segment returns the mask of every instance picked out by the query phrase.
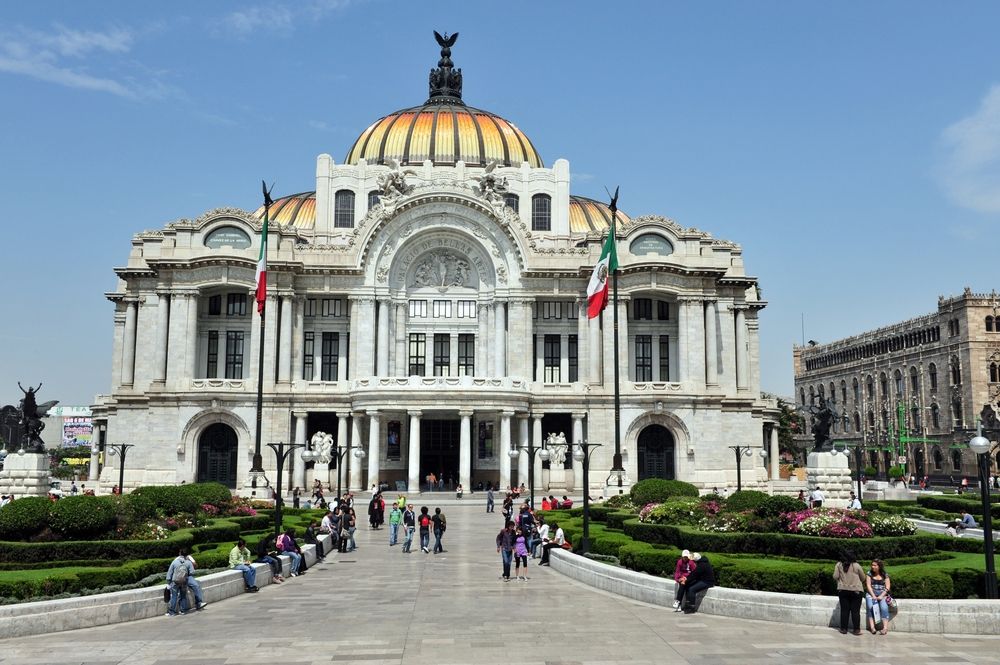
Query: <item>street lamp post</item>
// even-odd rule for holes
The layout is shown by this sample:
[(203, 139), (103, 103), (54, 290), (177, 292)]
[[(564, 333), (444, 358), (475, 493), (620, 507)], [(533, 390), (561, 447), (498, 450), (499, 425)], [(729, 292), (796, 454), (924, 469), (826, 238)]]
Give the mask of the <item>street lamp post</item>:
[(528, 475), (529, 485), (529, 504), (532, 509), (534, 508), (533, 502), (534, 496), (534, 462), (535, 454), (543, 448), (534, 445), (533, 441), (529, 438), (527, 445), (516, 448), (512, 448), (508, 453), (509, 457), (513, 460), (517, 459), (522, 451), (527, 452), (529, 465)]
[(297, 448), (305, 448), (306, 444), (277, 442), (278, 443), (267, 443), (268, 447), (272, 449), (276, 456), (277, 474), (275, 504), (275, 535), (277, 536), (281, 530), (283, 508), (282, 485), (282, 477), (284, 464), (288, 456)]
[(862, 468), (863, 460), (863, 452), (860, 444), (853, 444), (843, 441), (834, 441), (832, 452), (834, 455), (839, 454), (847, 454), (848, 449), (852, 450), (854, 454), (856, 470), (857, 498), (860, 500), (862, 496), (862, 486), (861, 477), (863, 472)]
[(120, 494), (124, 494), (124, 489), (123, 485), (124, 479), (124, 475), (125, 461), (128, 449), (135, 446), (133, 444), (108, 444), (114, 454), (118, 455), (120, 459), (119, 480), (118, 486)]
[(601, 447), (602, 444), (585, 442), (576, 443), (573, 453), (573, 458), (582, 464), (583, 476), (583, 533), (580, 550), (583, 555), (589, 552), (589, 478), (590, 454), (593, 448)]
[(748, 457), (753, 453), (750, 445), (735, 445), (728, 447), (734, 451), (736, 457), (737, 471), (737, 491), (741, 491), (741, 475), (742, 457)]
[(998, 589), (994, 558), (994, 549), (989, 484), (989, 456), (991, 444), (989, 440), (980, 433), (982, 429), (980, 424), (978, 435), (969, 441), (969, 447), (977, 456), (983, 514), (983, 528), (986, 571), (984, 576), (986, 599), (998, 599)]

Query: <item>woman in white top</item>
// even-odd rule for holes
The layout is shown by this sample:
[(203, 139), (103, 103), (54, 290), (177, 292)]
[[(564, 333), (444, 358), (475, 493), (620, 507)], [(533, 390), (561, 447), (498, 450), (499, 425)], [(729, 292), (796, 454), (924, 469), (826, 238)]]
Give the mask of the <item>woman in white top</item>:
[(558, 524), (552, 524), (555, 528), (555, 538), (542, 545), (542, 557), (539, 565), (549, 565), (550, 550), (553, 548), (561, 548), (565, 543), (565, 538), (563, 530)]

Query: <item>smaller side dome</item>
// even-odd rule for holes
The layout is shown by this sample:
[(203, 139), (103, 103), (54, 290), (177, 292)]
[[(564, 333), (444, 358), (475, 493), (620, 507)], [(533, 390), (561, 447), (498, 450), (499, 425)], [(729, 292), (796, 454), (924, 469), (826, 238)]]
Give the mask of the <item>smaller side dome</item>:
[[(610, 208), (607, 204), (586, 197), (570, 195), (569, 220), (571, 233), (581, 233), (602, 232), (610, 227), (612, 218)], [(630, 221), (630, 216), (618, 209), (617, 214), (617, 223), (620, 228)]]
[[(316, 210), (315, 191), (309, 191), (283, 197), (274, 200), (270, 208), (269, 221), (273, 223), (300, 229), (311, 230), (315, 228)], [(253, 214), (254, 219), (262, 220), (264, 215), (264, 207), (260, 206)]]

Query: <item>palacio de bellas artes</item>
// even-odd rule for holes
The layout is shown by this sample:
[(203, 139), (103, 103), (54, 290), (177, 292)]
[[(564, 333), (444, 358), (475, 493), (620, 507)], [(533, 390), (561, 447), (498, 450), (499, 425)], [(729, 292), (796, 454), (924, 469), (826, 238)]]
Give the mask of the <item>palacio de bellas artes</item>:
[[(463, 94), (461, 50), (445, 37), (426, 100), (382, 116), (360, 131), (342, 154), (317, 156), (314, 181), (290, 192), (271, 192), (267, 211), (220, 207), (135, 234), (117, 274), (119, 287), (106, 295), (114, 309), (113, 385), (92, 405), (96, 440), (134, 442), (124, 473), (124, 487), (216, 480), (236, 490), (247, 485), (254, 456), (257, 390), (261, 390), (261, 441), (317, 445), (323, 434), (353, 453), (305, 463), (299, 451), (288, 457), (282, 485), (308, 488), (315, 480), (364, 492), (376, 484), (418, 492), (431, 474), (451, 488), (529, 484), (529, 454), (509, 455), (511, 449), (550, 442), (595, 442), (589, 475), (592, 496), (613, 494), (646, 477), (677, 478), (705, 488), (735, 486), (737, 471), (731, 443), (749, 445), (755, 452), (742, 462), (742, 485), (764, 488), (777, 462), (777, 401), (760, 391), (758, 315), (766, 305), (738, 244), (660, 215), (633, 215), (571, 192), (571, 161), (543, 159), (544, 137), (532, 137), (501, 115), (474, 107)], [(582, 494), (582, 466), (565, 444), (549, 461), (532, 463), (534, 488), (549, 493)], [(618, 265), (617, 296), (595, 318), (588, 317), (588, 286), (613, 224)], [(622, 484), (611, 471), (615, 461), (615, 365), (619, 375)], [(255, 292), (259, 258), (267, 265), (261, 329)], [(118, 483), (117, 467), (110, 463), (99, 476), (103, 490)], [(264, 447), (263, 468), (273, 483), (276, 459)], [(621, 347), (615, 354), (615, 301)]]

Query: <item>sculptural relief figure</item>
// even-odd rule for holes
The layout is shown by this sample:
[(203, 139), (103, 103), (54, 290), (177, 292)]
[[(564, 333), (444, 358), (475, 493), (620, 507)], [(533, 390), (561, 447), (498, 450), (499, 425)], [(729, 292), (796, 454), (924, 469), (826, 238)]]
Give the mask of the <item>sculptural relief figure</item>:
[(416, 287), (427, 286), (433, 286), (443, 290), (451, 286), (467, 286), (471, 270), (471, 266), (468, 261), (449, 252), (434, 252), (415, 267), (412, 285)]
[(499, 203), (503, 201), (503, 196), (508, 190), (508, 185), (506, 177), (499, 176), (495, 171), (499, 163), (497, 160), (491, 160), (484, 170), (482, 176), (472, 176), (477, 183), (475, 190), (481, 197), (493, 203)]
[(801, 408), (810, 414), (813, 420), (811, 431), (814, 438), (813, 452), (822, 452), (831, 450), (833, 446), (829, 435), (833, 424), (837, 416), (827, 403), (826, 399), (821, 397), (819, 400), (819, 405), (807, 405)]
[(311, 437), (310, 442), (312, 448), (319, 456), (319, 463), (328, 464), (332, 459), (333, 435), (319, 431)]
[(24, 449), (30, 453), (44, 453), (45, 447), (40, 435), (45, 426), (43, 420), (50, 408), (58, 404), (58, 400), (49, 401), (39, 405), (36, 399), (36, 395), (42, 384), (34, 388), (30, 386), (26, 391), (18, 381), (19, 387), (24, 395), (19, 404), (18, 410), (20, 415), (19, 422), (25, 442)]
[(380, 173), (377, 177), (377, 183), (381, 193), (381, 200), (384, 204), (391, 203), (399, 198), (408, 194), (413, 190), (413, 186), (406, 183), (406, 175), (416, 175), (416, 171), (412, 169), (403, 169), (399, 161), (393, 158), (388, 158), (387, 163), (390, 170), (386, 172)]

